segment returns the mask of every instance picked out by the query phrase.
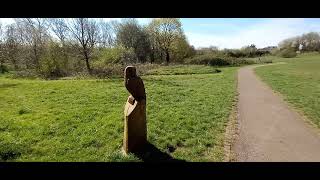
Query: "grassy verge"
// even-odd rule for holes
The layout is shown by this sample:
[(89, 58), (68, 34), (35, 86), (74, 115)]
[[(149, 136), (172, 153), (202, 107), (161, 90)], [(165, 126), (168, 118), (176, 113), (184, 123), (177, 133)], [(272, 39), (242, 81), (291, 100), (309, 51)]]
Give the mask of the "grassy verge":
[[(51, 81), (14, 79), (2, 77), (0, 79), (0, 161), (141, 161), (133, 155), (126, 157), (122, 156), (121, 151), (123, 132), (123, 107), (128, 95), (120, 78), (104, 80), (55, 80)], [(145, 83), (147, 95), (147, 106), (148, 140), (161, 151), (169, 154), (174, 158), (189, 161), (222, 161), (224, 155), (223, 146), (225, 129), (235, 93), (235, 78), (236, 68), (219, 68), (223, 71), (219, 73), (209, 73), (204, 66), (202, 71), (210, 74), (168, 75), (150, 75), (142, 77)], [(189, 67), (181, 67), (176, 71), (190, 71)], [(175, 70), (169, 70), (174, 74)]]
[(195, 74), (207, 74), (218, 73), (220, 70), (212, 66), (198, 65), (187, 65), (189, 66), (183, 65), (176, 65), (174, 66), (161, 66), (160, 68), (152, 69), (148, 71), (147, 71), (146, 75), (178, 75)]
[(285, 64), (281, 64), (277, 65), (260, 67), (256, 68), (256, 73), (276, 91), (284, 95), (285, 100), (292, 104), (295, 107), (303, 111), (306, 116), (315, 124), (320, 127), (320, 54), (305, 54), (299, 56), (295, 58), (276, 58), (274, 62), (286, 62)]

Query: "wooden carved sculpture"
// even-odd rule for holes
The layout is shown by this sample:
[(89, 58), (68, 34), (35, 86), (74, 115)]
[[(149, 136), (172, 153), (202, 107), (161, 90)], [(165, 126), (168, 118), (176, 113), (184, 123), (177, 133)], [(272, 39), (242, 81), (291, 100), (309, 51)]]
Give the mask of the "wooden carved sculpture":
[(128, 98), (125, 106), (124, 113), (125, 117), (123, 149), (126, 154), (130, 152), (139, 152), (143, 148), (147, 141), (147, 137), (146, 114), (146, 95), (143, 81), (136, 73), (136, 68), (132, 66), (126, 66), (124, 73), (124, 83), (126, 88), (131, 95)]

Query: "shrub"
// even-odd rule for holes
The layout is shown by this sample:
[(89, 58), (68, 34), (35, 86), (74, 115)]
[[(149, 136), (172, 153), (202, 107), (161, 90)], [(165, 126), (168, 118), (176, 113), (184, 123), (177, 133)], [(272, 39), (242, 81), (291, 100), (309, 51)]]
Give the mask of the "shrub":
[(280, 50), (277, 48), (273, 48), (275, 49), (272, 49), (270, 53), (272, 53), (270, 54), (275, 56), (279, 54)]
[(217, 56), (213, 54), (202, 54), (204, 55), (193, 56), (195, 57), (185, 59), (185, 62), (189, 64), (194, 64), (211, 65), (224, 66), (231, 65), (231, 63), (230, 58), (222, 57)]
[(280, 51), (278, 55), (281, 57), (286, 58), (292, 58), (297, 56), (297, 54), (294, 49), (290, 48), (286, 48), (288, 49), (284, 49)]
[(0, 139), (0, 162), (7, 161), (11, 161), (17, 158), (22, 154), (25, 147), (23, 147), (23, 145), (14, 141), (13, 142), (3, 141), (3, 139)]
[(63, 77), (67, 75), (67, 73), (60, 68), (61, 67), (55, 65), (51, 66), (49, 65), (47, 65), (42, 67), (39, 73), (39, 76), (45, 79), (56, 79), (60, 77)]
[(124, 65), (126, 64), (108, 64), (103, 66), (97, 67), (94, 69), (93, 70), (92, 75), (97, 77), (100, 78), (120, 77), (123, 77), (124, 70), (126, 66), (128, 65), (132, 65), (136, 67), (138, 76), (139, 75), (145, 75), (149, 70), (154, 69), (159, 67), (161, 65), (156, 64), (152, 64), (146, 63), (148, 64), (130, 64)]
[(256, 63), (261, 64), (272, 63), (273, 62), (272, 59), (273, 61), (273, 56), (265, 55), (267, 56), (263, 56), (258, 58), (246, 59), (248, 60), (252, 60)]
[(38, 75), (35, 71), (31, 70), (23, 70), (19, 71), (14, 72), (13, 76), (12, 74), (12, 78), (26, 78), (33, 79), (38, 77)]
[(230, 66), (228, 65), (237, 66), (243, 64), (252, 64), (255, 62), (253, 61), (249, 61), (244, 59), (231, 57), (227, 56), (224, 56), (216, 54), (202, 54), (204, 55), (199, 55), (191, 58), (185, 59), (185, 62), (189, 64), (198, 64), (214, 66)]
[(100, 78), (118, 77), (121, 77), (123, 74), (125, 67), (124, 65), (120, 64), (107, 64), (107, 65), (96, 67), (92, 70), (92, 75), (97, 77)]
[(127, 49), (123, 47), (119, 46), (115, 47), (102, 49), (98, 58), (97, 59), (93, 64), (93, 66), (99, 66), (108, 64), (113, 63), (119, 63), (134, 62), (136, 59), (133, 49)]
[(4, 65), (0, 65), (0, 73), (4, 73), (8, 72), (8, 68)]
[(154, 64), (149, 63), (145, 64), (138, 64), (134, 65), (137, 67), (137, 72), (138, 70), (137, 74), (140, 75), (144, 75), (148, 74), (148, 73), (150, 70), (159, 68), (161, 66), (158, 64)]
[[(38, 60), (39, 66), (36, 68), (27, 68), (23, 70), (25, 71), (29, 71), (29, 74), (34, 73), (39, 77), (46, 79), (56, 79), (56, 78), (65, 76), (72, 72), (72, 68), (69, 68), (68, 66), (71, 59), (70, 59), (66, 49), (62, 48), (58, 43), (52, 41), (47, 44), (46, 45), (40, 52)], [(28, 73), (23, 72), (24, 76), (28, 75), (26, 74)], [(77, 60), (77, 64), (79, 64), (78, 62)]]
[(255, 64), (256, 62), (252, 60), (248, 60), (240, 58), (235, 58), (237, 59), (233, 59), (232, 64), (234, 66), (246, 65)]

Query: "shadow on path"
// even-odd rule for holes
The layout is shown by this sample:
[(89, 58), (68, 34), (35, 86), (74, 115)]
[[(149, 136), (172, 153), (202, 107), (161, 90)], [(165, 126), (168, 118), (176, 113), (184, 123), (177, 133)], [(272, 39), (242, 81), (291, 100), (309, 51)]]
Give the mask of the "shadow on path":
[(185, 160), (181, 160), (173, 158), (173, 157), (168, 154), (164, 152), (163, 152), (156, 147), (152, 144), (148, 142), (147, 143), (142, 151), (137, 153), (134, 153), (136, 156), (145, 162), (186, 162)]

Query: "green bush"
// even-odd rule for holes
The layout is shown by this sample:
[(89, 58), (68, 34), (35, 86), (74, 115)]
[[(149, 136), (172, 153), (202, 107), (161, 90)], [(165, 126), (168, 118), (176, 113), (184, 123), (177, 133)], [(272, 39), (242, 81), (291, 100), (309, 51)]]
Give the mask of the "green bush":
[[(0, 162), (11, 161), (13, 161), (21, 156), (28, 147), (26, 147), (15, 139), (16, 138), (11, 137), (8, 135), (2, 135), (0, 138)], [(11, 141), (5, 140), (4, 136), (5, 137), (9, 139), (13, 141)]]
[(202, 55), (198, 55), (191, 58), (185, 59), (185, 63), (190, 64), (197, 64), (215, 66), (237, 66), (243, 64), (252, 64), (255, 62), (253, 61), (249, 61), (244, 59), (231, 57), (227, 56), (223, 56), (216, 54), (204, 54)]
[(275, 56), (279, 54), (280, 50), (277, 48), (273, 49), (272, 49), (270, 53), (271, 53), (271, 55)]
[(255, 64), (256, 62), (252, 60), (250, 60), (239, 58), (234, 59), (232, 61), (232, 65), (235, 66), (246, 65)]
[(8, 68), (4, 65), (0, 65), (0, 73), (4, 73), (8, 72)]
[(12, 78), (21, 78), (34, 79), (38, 77), (39, 75), (33, 70), (23, 70), (19, 71), (15, 71), (13, 75), (12, 74)]
[(106, 48), (102, 49), (99, 56), (95, 62), (94, 61), (93, 66), (97, 66), (97, 67), (106, 65), (107, 64), (113, 63), (113, 64), (117, 63), (121, 63), (132, 62), (136, 60), (136, 59), (135, 55), (132, 49), (127, 49), (123, 47), (119, 46), (111, 48)]
[(294, 49), (288, 48), (289, 49), (284, 49), (280, 51), (278, 55), (281, 57), (286, 58), (292, 58), (297, 56), (297, 54)]
[(261, 64), (272, 63), (273, 61), (274, 56), (269, 55), (265, 55), (265, 56), (254, 58), (248, 58), (245, 60), (250, 61), (254, 61), (254, 63), (259, 64)]
[(112, 63), (105, 65), (97, 67), (95, 67), (92, 71), (92, 75), (99, 78), (119, 77), (121, 77), (123, 74), (125, 67), (125, 66), (121, 64), (110, 64)]
[(193, 56), (195, 57), (185, 59), (185, 63), (190, 64), (194, 64), (211, 65), (224, 66), (231, 65), (231, 61), (230, 58), (222, 57), (217, 56), (213, 54), (202, 54), (204, 55)]
[(124, 65), (126, 64), (108, 64), (103, 66), (97, 67), (94, 69), (93, 70), (92, 75), (99, 78), (121, 77), (123, 77), (124, 70), (127, 65), (131, 65), (133, 65), (136, 67), (138, 76), (139, 75), (146, 75), (149, 70), (155, 69), (160, 67), (160, 65), (156, 64), (144, 63), (146, 64), (136, 64), (132, 63), (134, 64), (130, 64)]

